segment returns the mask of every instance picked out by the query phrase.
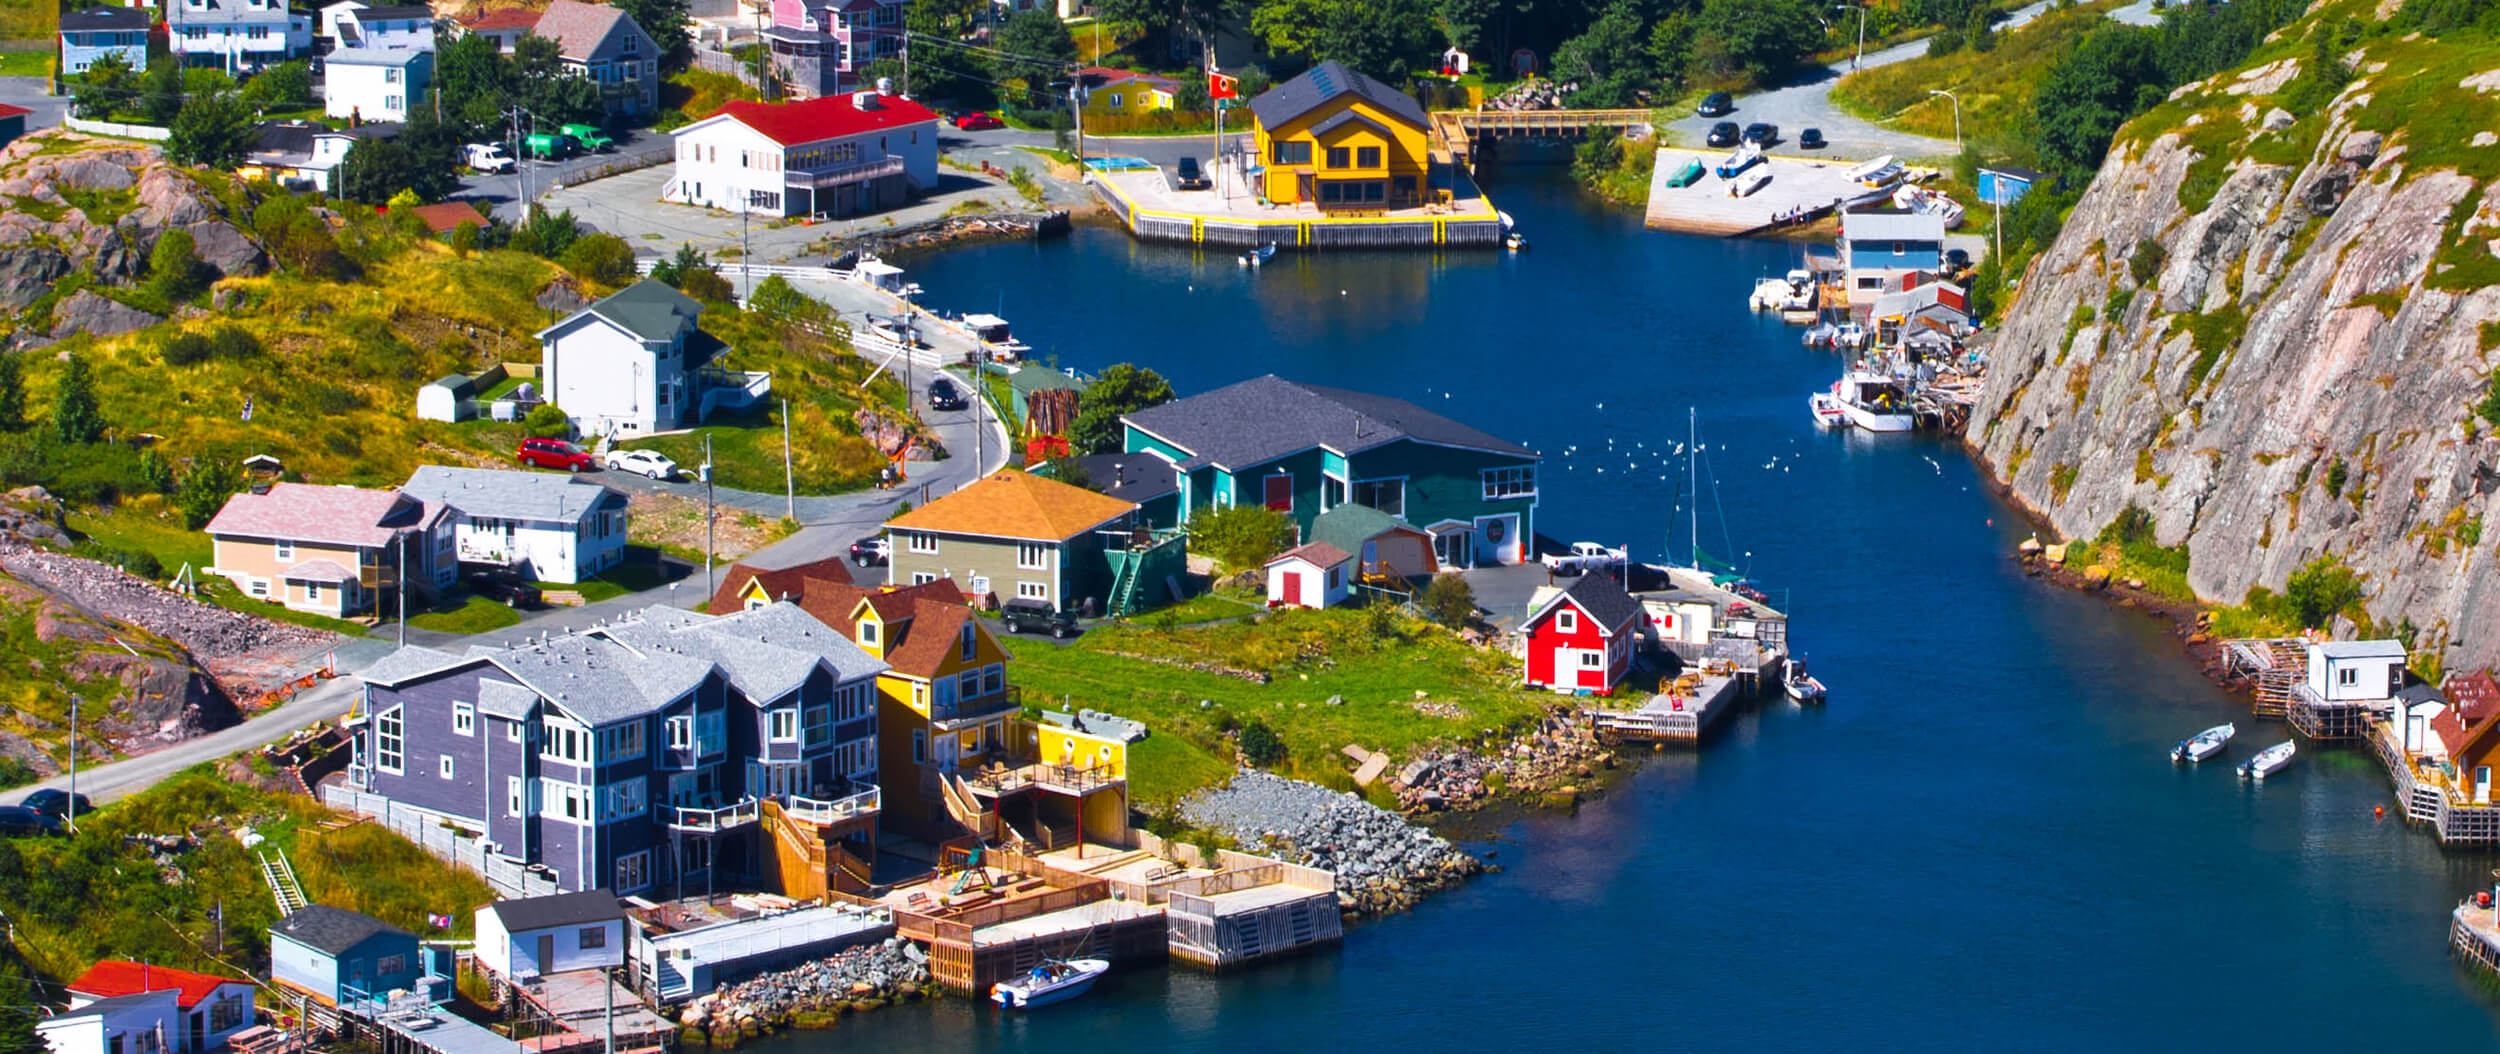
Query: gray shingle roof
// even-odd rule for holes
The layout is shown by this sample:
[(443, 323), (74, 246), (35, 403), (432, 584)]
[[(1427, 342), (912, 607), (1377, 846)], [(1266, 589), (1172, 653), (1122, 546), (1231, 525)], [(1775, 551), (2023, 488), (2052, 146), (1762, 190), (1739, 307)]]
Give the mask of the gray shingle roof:
[(432, 52), (416, 48), (345, 47), (337, 49), (330, 53), (325, 60), (328, 64), (388, 67), (405, 67), (421, 60), (431, 64)]
[(578, 61), (593, 59), (621, 22), (635, 27), (637, 33), (640, 28), (620, 9), (604, 4), (581, 3), (576, 0), (552, 0), (532, 30), (533, 34), (556, 41), (564, 57)]
[(1330, 59), (1252, 99), (1249, 105), (1263, 127), (1273, 128), (1302, 116), (1338, 95), (1350, 92), (1420, 128), (1428, 121), (1422, 106), (1412, 97)]
[(179, 0), (172, 0), (167, 5), (167, 22), (171, 26), (236, 24), (290, 25), (296, 17), (283, 3), (271, 8), (255, 9), (248, 7), (239, 0), (209, 0), (205, 10), (193, 10)]
[(602, 318), (648, 342), (673, 341), (683, 329), (694, 326), (702, 309), (700, 303), (664, 283), (649, 279), (643, 279), (593, 303), (540, 332), (540, 337), (566, 326), (586, 315)]
[(1079, 457), (1074, 460), (1084, 468), (1090, 487), (1112, 497), (1141, 504), (1177, 492), (1177, 474), (1171, 463), (1148, 453), (1115, 453)]
[(1310, 540), (1330, 543), (1346, 553), (1360, 555), (1364, 542), (1395, 528), (1414, 529), (1402, 520), (1370, 507), (1349, 502), (1334, 507), (1314, 519), (1309, 531)]
[(148, 991), (130, 993), (91, 1001), (81, 1006), (51, 1015), (47, 1021), (65, 1021), (78, 1018), (104, 1015), (122, 1011), (139, 1009), (161, 1003), (168, 1007), (178, 1007), (181, 991), (177, 988), (161, 988)]
[(387, 933), (414, 939), (414, 934), (363, 914), (322, 904), (310, 904), (272, 925), (270, 930), (333, 956), (344, 954), (376, 933)]
[(1548, 609), (1566, 597), (1609, 631), (1642, 614), (1640, 605), (1613, 576), (1603, 573), (1586, 573), (1563, 588), (1544, 605)]
[(1852, 241), (1920, 241), (1941, 242), (1946, 230), (1943, 217), (1938, 215), (1904, 212), (1848, 212), (1843, 215), (1841, 223), (1843, 237)]
[(667, 652), (640, 653), (604, 636), (567, 634), (520, 644), (497, 653), (492, 661), (507, 673), (577, 719), (594, 726), (645, 716), (666, 706), (699, 686), (714, 670), (713, 662)]
[(2315, 645), (2320, 653), (2329, 658), (2404, 658), (2406, 654), (2405, 648), (2401, 641), (2389, 639), (2375, 640), (2331, 641), (2321, 642)]
[(1182, 468), (1213, 465), (1230, 470), (1247, 468), (1318, 445), (1349, 455), (1403, 439), (1525, 457), (1537, 456), (1534, 451), (1398, 399), (1293, 382), (1270, 374), (1126, 415), (1121, 420), (1188, 451), (1192, 456)]
[(477, 704), (480, 710), (490, 715), (512, 720), (526, 720), (538, 700), (537, 693), (525, 687), (507, 682), (488, 679), (480, 679)]
[(768, 702), (794, 691), (821, 665), (830, 668), (840, 681), (868, 677), (889, 668), (847, 638), (787, 601), (717, 617), (707, 617), (663, 606), (648, 608), (633, 619), (594, 631), (644, 655), (680, 655), (718, 666), (741, 693), (758, 702)]
[(351, 16), (360, 21), (430, 20), (434, 18), (432, 9), (425, 5), (404, 5), (400, 6), (381, 6), (367, 7), (350, 11)]
[(576, 523), (594, 511), (621, 511), (628, 501), (623, 494), (598, 484), (580, 481), (568, 475), (510, 470), (431, 465), (420, 467), (400, 490), (430, 505), (447, 505), (469, 516)]
[(59, 16), (59, 29), (70, 32), (99, 31), (142, 31), (150, 27), (150, 15), (146, 9), (123, 7), (100, 7), (86, 10), (65, 13)]
[(1357, 124), (1367, 127), (1386, 137), (1392, 134), (1388, 128), (1352, 109), (1347, 109), (1314, 125), (1311, 130), (1313, 137), (1323, 136), (1344, 125)]
[(617, 896), (611, 890), (597, 889), (579, 892), (496, 902), (486, 908), (499, 918), (508, 934), (564, 926), (576, 926), (622, 919), (623, 911)]
[(434, 672), (465, 660), (443, 652), (417, 645), (409, 645), (400, 648), (358, 672), (357, 676), (368, 683), (390, 685), (421, 675)]

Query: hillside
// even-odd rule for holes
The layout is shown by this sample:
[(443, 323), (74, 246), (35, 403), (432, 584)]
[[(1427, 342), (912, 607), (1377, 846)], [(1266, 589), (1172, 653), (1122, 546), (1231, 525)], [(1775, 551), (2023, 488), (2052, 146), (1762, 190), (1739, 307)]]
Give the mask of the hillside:
[(2500, 593), (2482, 528), (2500, 500), (2500, 414), (2490, 354), (2500, 343), (2500, 184), (2500, 60), (2488, 5), (2442, 0), (2324, 2), (2266, 39), (2240, 68), (2186, 85), (2124, 127), (2051, 246), (2032, 260), (1992, 345), (1993, 367), (1966, 439), (2020, 500), (2067, 537), (2098, 534), (2131, 505), (2149, 512), (2151, 543), (2172, 548), (2196, 597), (2225, 606), (2268, 597), (2303, 570), (2357, 575), (2356, 597), (2333, 596), (2301, 622), (2340, 612), (2377, 630), (2412, 633), (2432, 668), (2500, 662), (2500, 638), (2467, 630), (2500, 614)]

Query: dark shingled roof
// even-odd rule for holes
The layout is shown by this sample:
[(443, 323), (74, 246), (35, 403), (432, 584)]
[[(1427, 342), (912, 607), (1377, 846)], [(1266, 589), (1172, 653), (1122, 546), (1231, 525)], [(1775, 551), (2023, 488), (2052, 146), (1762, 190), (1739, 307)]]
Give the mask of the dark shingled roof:
[(1386, 127), (1353, 109), (1347, 109), (1314, 125), (1310, 133), (1315, 137), (1324, 136), (1338, 128), (1350, 124), (1359, 124), (1373, 130), (1386, 137), (1392, 134)]
[(1582, 575), (1569, 585), (1562, 588), (1557, 599), (1568, 597), (1578, 607), (1610, 631), (1641, 615), (1641, 607), (1613, 576), (1600, 572), (1593, 572)]
[(1274, 128), (1301, 116), (1341, 94), (1349, 92), (1421, 129), (1429, 122), (1421, 105), (1412, 97), (1330, 59), (1252, 99), (1249, 105), (1263, 127)]
[(59, 16), (59, 28), (64, 31), (127, 31), (148, 29), (152, 21), (148, 9), (124, 7), (100, 7), (86, 10), (64, 13)]
[(413, 934), (363, 914), (322, 904), (311, 904), (297, 910), (271, 927), (271, 933), (282, 935), (335, 957), (346, 953), (371, 936), (385, 933), (415, 939)]
[(645, 278), (586, 307), (582, 311), (607, 319), (646, 341), (668, 341), (676, 336), (681, 320), (691, 322), (702, 310), (700, 303), (664, 283)]
[(586, 925), (620, 919), (624, 915), (619, 900), (611, 890), (599, 889), (572, 893), (496, 902), (488, 907), (501, 921), (508, 934), (558, 927)]
[(430, 20), (434, 17), (431, 7), (424, 5), (402, 5), (369, 7), (352, 11), (351, 15), (361, 21), (369, 20), (376, 21), (413, 19)]
[(1177, 474), (1171, 463), (1148, 453), (1116, 453), (1084, 456), (1074, 459), (1084, 469), (1091, 487), (1111, 496), (1139, 504), (1177, 492)]
[(1181, 466), (1187, 470), (1210, 464), (1230, 470), (1252, 467), (1318, 445), (1349, 455), (1404, 439), (1523, 457), (1536, 457), (1536, 452), (1399, 399), (1293, 382), (1270, 374), (1125, 415), (1122, 421), (1182, 448), (1193, 456)]

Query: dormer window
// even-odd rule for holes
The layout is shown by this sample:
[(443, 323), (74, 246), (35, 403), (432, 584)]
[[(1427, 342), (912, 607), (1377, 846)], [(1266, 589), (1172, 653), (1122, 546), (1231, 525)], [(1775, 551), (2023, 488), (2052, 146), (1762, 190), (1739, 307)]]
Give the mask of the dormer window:
[(974, 623), (968, 620), (961, 627), (960, 638), (961, 660), (968, 662), (974, 659), (976, 650), (976, 629)]
[(861, 620), (857, 625), (856, 635), (858, 643), (863, 647), (872, 648), (876, 647), (878, 643), (878, 623), (867, 620)]

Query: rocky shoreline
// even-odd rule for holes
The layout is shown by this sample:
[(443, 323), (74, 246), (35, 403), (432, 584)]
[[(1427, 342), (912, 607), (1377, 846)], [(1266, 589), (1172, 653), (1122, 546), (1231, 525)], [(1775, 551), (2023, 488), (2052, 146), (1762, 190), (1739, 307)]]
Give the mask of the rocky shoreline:
[(1484, 863), (1436, 834), (1358, 796), (1249, 768), (1223, 786), (1201, 790), (1183, 801), (1179, 811), (1185, 822), (1222, 834), (1250, 850), (1336, 873), (1340, 906), (1355, 916), (1374, 916), (1410, 908), (1431, 892), (1448, 888), (1484, 871)]
[(899, 935), (787, 970), (764, 974), (690, 1002), (680, 1016), (683, 1044), (734, 1045), (787, 1028), (818, 1029), (833, 1026), (844, 1015), (922, 998), (930, 991), (926, 955)]
[(1469, 811), (1489, 806), (1507, 796), (1550, 807), (1569, 808), (1595, 789), (1593, 783), (1618, 764), (1616, 755), (1587, 722), (1574, 718), (1566, 708), (1556, 708), (1541, 719), (1533, 730), (1498, 745), (1487, 744), (1488, 753), (1459, 746), (1427, 748), (1394, 773), (1392, 785), (1401, 807), (1411, 815), (1435, 811)]
[(2152, 592), (2139, 581), (2115, 578), (2107, 569), (2096, 565), (2077, 570), (2064, 561), (2050, 561), (2036, 551), (2019, 550), (2013, 558), (2024, 566), (2028, 575), (2077, 592), (2099, 595), (2116, 605), (2168, 621), (2183, 650), (2209, 681), (2227, 690), (2238, 691), (2247, 687), (2228, 673), (2220, 641), (2209, 632), (2210, 612), (2203, 605)]

